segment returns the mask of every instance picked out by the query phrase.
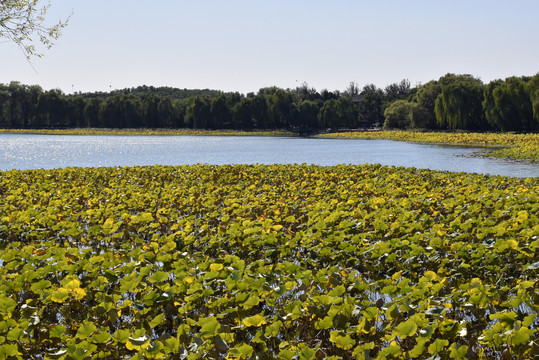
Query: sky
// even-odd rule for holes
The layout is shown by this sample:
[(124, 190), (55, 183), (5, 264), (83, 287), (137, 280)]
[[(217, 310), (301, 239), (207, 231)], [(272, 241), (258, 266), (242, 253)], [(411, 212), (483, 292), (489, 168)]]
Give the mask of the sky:
[(345, 90), (352, 81), (362, 87), (370, 83), (382, 88), (406, 78), (414, 85), (437, 79), (447, 73), (470, 74), (486, 82), (511, 76), (533, 75), (539, 72), (539, 1), (535, 0), (407, 0), (308, 0), (156, 0), (53, 0), (47, 18), (52, 24), (71, 15), (68, 25), (53, 48), (41, 50), (45, 56), (28, 61), (16, 44), (0, 39), (0, 84), (15, 81), (30, 85), (38, 84), (46, 90), (58, 88), (66, 93), (115, 90), (143, 85), (196, 89), (210, 89), (248, 93), (270, 86), (294, 88), (305, 83), (318, 90)]

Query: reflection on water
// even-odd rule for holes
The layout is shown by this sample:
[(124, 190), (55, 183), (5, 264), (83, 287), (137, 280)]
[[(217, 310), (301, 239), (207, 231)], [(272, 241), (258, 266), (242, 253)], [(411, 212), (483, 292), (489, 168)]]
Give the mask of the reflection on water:
[(475, 148), (417, 144), (385, 140), (359, 140), (258, 137), (210, 136), (78, 136), (11, 134), (0, 134), (0, 170), (46, 168), (148, 165), (215, 164), (283, 164), (302, 163), (323, 165), (376, 163), (388, 165), (521, 177), (539, 177), (539, 165), (485, 158), (471, 156), (479, 149)]

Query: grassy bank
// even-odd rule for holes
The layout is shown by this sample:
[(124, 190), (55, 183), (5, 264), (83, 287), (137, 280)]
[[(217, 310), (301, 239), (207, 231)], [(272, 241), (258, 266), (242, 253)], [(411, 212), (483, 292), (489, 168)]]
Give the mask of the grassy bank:
[(282, 130), (270, 130), (266, 131), (262, 130), (245, 131), (229, 130), (202, 130), (180, 129), (41, 129), (37, 130), (23, 129), (0, 129), (0, 133), (38, 134), (51, 135), (180, 135), (203, 136), (293, 136), (293, 133)]
[(0, 172), (0, 348), (3, 354), (25, 358), (75, 359), (164, 358), (182, 355), (190, 359), (222, 358), (297, 359), (428, 359), (531, 358), (539, 351), (537, 340), (539, 301), (539, 178), (522, 179), (388, 167), (378, 165), (325, 167), (301, 165), (203, 166), (199, 165), (12, 171)]

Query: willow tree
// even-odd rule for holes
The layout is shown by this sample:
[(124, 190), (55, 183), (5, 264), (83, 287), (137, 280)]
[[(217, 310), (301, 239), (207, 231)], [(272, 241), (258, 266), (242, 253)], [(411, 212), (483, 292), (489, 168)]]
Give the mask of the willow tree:
[(442, 127), (447, 127), (452, 130), (458, 129), (473, 130), (485, 130), (487, 125), (484, 117), (482, 104), (483, 98), (483, 83), (478, 79), (466, 77), (461, 77), (456, 79), (448, 85), (442, 88), (442, 91), (437, 98), (435, 102), (435, 114), (438, 124)]
[(19, 46), (27, 58), (43, 56), (36, 48), (36, 42), (50, 49), (54, 42), (61, 35), (61, 31), (67, 24), (68, 19), (61, 21), (54, 25), (50, 25), (46, 24), (46, 16), (50, 6), (50, 0), (44, 5), (40, 4), (39, 0), (2, 0), (0, 3), (0, 38), (5, 38), (13, 42)]
[(533, 118), (535, 121), (534, 126), (539, 129), (539, 73), (534, 76), (531, 79), (528, 84), (528, 87), (530, 95), (530, 100), (532, 104)]
[[(539, 122), (536, 116), (534, 120), (534, 104), (537, 88), (536, 84), (537, 80), (524, 77), (510, 77), (502, 81), (500, 80), (492, 82), (485, 90), (485, 100), (483, 103), (484, 110), (488, 121), (502, 131), (536, 131), (539, 127)], [(539, 108), (539, 104), (535, 106)]]

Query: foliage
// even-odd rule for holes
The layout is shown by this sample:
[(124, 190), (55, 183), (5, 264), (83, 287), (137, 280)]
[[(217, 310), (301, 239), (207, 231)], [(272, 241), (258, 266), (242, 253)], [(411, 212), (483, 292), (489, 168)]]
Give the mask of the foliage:
[(86, 98), (98, 98), (104, 100), (111, 96), (131, 95), (137, 97), (142, 97), (150, 95), (161, 97), (166, 97), (172, 100), (182, 100), (198, 96), (203, 97), (215, 98), (221, 96), (230, 96), (232, 93), (224, 93), (218, 90), (204, 89), (182, 89), (170, 87), (157, 87), (144, 85), (139, 87), (121, 89), (119, 90), (113, 90), (109, 92), (96, 92), (78, 93), (79, 96)]
[(390, 103), (396, 100), (402, 99), (406, 99), (412, 92), (411, 84), (408, 79), (404, 79), (399, 83), (394, 83), (387, 86), (384, 90), (386, 97), (386, 101)]
[(413, 109), (411, 115), (411, 124), (413, 128), (420, 129), (438, 129), (439, 127), (436, 121), (434, 110), (436, 100), (441, 92), (441, 85), (436, 81), (431, 81), (420, 87), (412, 97), (413, 102), (417, 104)]
[(337, 100), (332, 99), (325, 102), (318, 114), (318, 123), (321, 128), (331, 127), (340, 128), (356, 128), (358, 115), (351, 100), (348, 98), (342, 98)]
[(435, 113), (437, 121), (443, 128), (448, 127), (452, 130), (460, 129), (471, 130), (483, 130), (487, 129), (487, 125), (484, 119), (482, 104), (483, 98), (483, 85), (481, 81), (477, 79), (467, 79), (456, 81), (443, 88), (441, 93), (437, 98), (435, 102)]
[(359, 166), (255, 165), (197, 166), (38, 170), (0, 172), (0, 353), (3, 358), (85, 359), (156, 358), (199, 359), (205, 358), (314, 359), (322, 358), (367, 359), (448, 359), (511, 358), (530, 359), (539, 351), (537, 341), (539, 289), (539, 179), (519, 179), (369, 165)]
[(50, 6), (50, 0), (45, 6), (40, 6), (38, 0), (3, 0), (0, 3), (0, 38), (6, 38), (18, 45), (28, 59), (34, 56), (41, 57), (42, 55), (35, 47), (36, 39), (48, 49), (53, 45), (53, 41), (58, 39), (62, 30), (67, 24), (67, 20), (51, 26), (45, 24), (45, 18)]
[(539, 73), (532, 78), (522, 78), (512, 77), (508, 78), (504, 81), (494, 81), (485, 88), (485, 94), (483, 104), (486, 116), (488, 121), (497, 128), (503, 131), (535, 131), (539, 130), (539, 117), (534, 109), (537, 108), (537, 95), (539, 91)]
[(317, 137), (344, 138), (369, 139), (388, 139), (392, 140), (453, 145), (467, 145), (488, 148), (481, 154), (488, 156), (516, 159), (523, 159), (532, 162), (539, 162), (539, 134), (479, 133), (469, 133), (425, 132), (403, 131), (382, 131), (378, 132), (341, 132), (321, 134)]
[(311, 134), (332, 129), (364, 129), (381, 127), (440, 130), (503, 131), (533, 132), (539, 130), (539, 75), (495, 81), (485, 85), (471, 75), (448, 74), (411, 90), (408, 80), (389, 85), (383, 90), (372, 84), (364, 86), (361, 91), (356, 83), (351, 82), (345, 92), (323, 90), (320, 94), (306, 84), (293, 90), (275, 87), (263, 88), (256, 94), (225, 93), (211, 90), (184, 90), (164, 87), (158, 88), (144, 86), (132, 89), (116, 90), (109, 93), (94, 93), (66, 95), (59, 90), (44, 91), (38, 86), (28, 86), (13, 82), (8, 85), (0, 85), (0, 128), (16, 129), (111, 128), (166, 128), (258, 130), (285, 129), (302, 134)]
[(359, 116), (359, 120), (361, 127), (368, 128), (374, 126), (381, 127), (384, 122), (384, 94), (383, 90), (378, 88), (372, 84), (364, 86), (360, 94), (361, 100), (358, 105)]
[(414, 107), (414, 103), (404, 100), (396, 100), (388, 106), (384, 112), (385, 121), (384, 124), (384, 129), (395, 129), (393, 128), (405, 129), (411, 125), (411, 117)]

